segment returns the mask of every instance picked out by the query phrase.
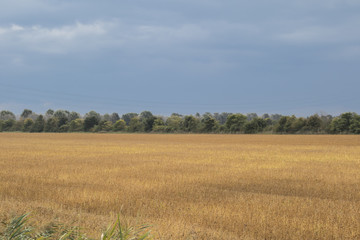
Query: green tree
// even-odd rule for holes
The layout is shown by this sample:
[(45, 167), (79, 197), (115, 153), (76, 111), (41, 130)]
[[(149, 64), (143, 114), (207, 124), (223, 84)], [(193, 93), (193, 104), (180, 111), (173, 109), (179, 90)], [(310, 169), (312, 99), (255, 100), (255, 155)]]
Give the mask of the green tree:
[(199, 127), (200, 123), (199, 119), (194, 117), (195, 116), (189, 115), (187, 116), (185, 116), (183, 122), (183, 131), (188, 132), (198, 132)]
[(72, 132), (79, 132), (84, 131), (84, 120), (79, 118), (78, 119), (72, 120), (69, 124), (69, 131)]
[(143, 123), (144, 127), (144, 131), (147, 132), (151, 132), (152, 130), (155, 119), (155, 118), (151, 112), (149, 111), (143, 111), (142, 113), (141, 111), (139, 118), (142, 123)]
[(225, 123), (226, 128), (228, 132), (234, 133), (242, 131), (246, 122), (247, 118), (245, 115), (239, 114), (232, 114), (230, 115), (229, 115)]
[(296, 118), (294, 122), (293, 120), (290, 127), (291, 128), (291, 132), (295, 133), (299, 133), (304, 131), (308, 129), (306, 129), (307, 121), (305, 118), (301, 117), (300, 118)]
[(61, 127), (69, 122), (69, 118), (70, 112), (66, 110), (58, 110), (54, 112), (53, 117), (57, 118), (58, 129), (60, 130)]
[(81, 117), (79, 113), (72, 111), (73, 112), (69, 113), (68, 117), (68, 121), (70, 122), (77, 119), (80, 119)]
[(136, 117), (139, 115), (136, 113), (125, 113), (127, 114), (123, 114), (122, 117), (122, 118), (126, 123), (128, 126), (130, 123), (131, 119)]
[(89, 131), (93, 128), (98, 124), (99, 124), (99, 118), (95, 115), (88, 115), (84, 120), (84, 131)]
[(16, 120), (16, 118), (14, 114), (15, 113), (11, 113), (13, 112), (6, 110), (4, 110), (0, 112), (0, 120), (6, 121), (9, 120)]
[(24, 120), (23, 128), (22, 131), (25, 132), (30, 132), (34, 124), (34, 121), (30, 118), (28, 118)]
[(296, 121), (296, 117), (293, 115), (291, 116), (282, 116), (275, 127), (275, 132), (280, 133), (296, 133), (297, 129), (294, 129), (293, 127)]
[(21, 118), (24, 119), (28, 118), (32, 115), (30, 114), (33, 114), (32, 110), (26, 109), (24, 109), (21, 115)]
[(107, 132), (112, 130), (112, 123), (111, 121), (107, 121), (103, 120), (99, 122), (97, 129), (97, 131), (105, 131)]
[(44, 131), (47, 132), (57, 132), (59, 131), (58, 126), (58, 119), (54, 117), (52, 117), (48, 119), (45, 124)]
[(265, 119), (260, 118), (256, 117), (255, 117), (249, 122), (245, 123), (244, 128), (244, 132), (248, 134), (253, 133), (258, 133), (263, 131), (267, 125)]
[(330, 132), (333, 133), (349, 133), (350, 131), (350, 126), (354, 117), (355, 117), (355, 113), (354, 113), (349, 112), (341, 114), (339, 117), (334, 118), (330, 125)]
[(169, 132), (171, 129), (167, 126), (165, 126), (165, 123), (163, 119), (159, 117), (157, 117), (154, 121), (153, 127), (153, 131), (156, 132)]
[(204, 132), (208, 133), (216, 131), (218, 128), (219, 124), (216, 120), (212, 115), (205, 115), (201, 121), (202, 125), (202, 132)]
[(43, 132), (45, 127), (45, 121), (43, 115), (39, 115), (37, 119), (35, 121), (31, 129), (31, 132)]
[(45, 114), (45, 118), (47, 119), (51, 119), (49, 118), (53, 117), (55, 111), (51, 109), (48, 109), (46, 113)]
[(356, 114), (355, 113), (351, 121), (349, 129), (351, 133), (358, 134), (360, 134), (360, 116)]
[(144, 124), (143, 123), (138, 117), (135, 117), (131, 119), (129, 125), (129, 129), (128, 127), (129, 132), (143, 132), (145, 128)]
[(119, 119), (120, 121), (120, 118), (118, 114), (119, 113), (112, 113), (110, 116), (110, 120), (112, 123), (116, 123)]
[(116, 121), (113, 126), (113, 131), (118, 132), (118, 131), (122, 131), (126, 130), (126, 122), (122, 119), (120, 119)]
[(181, 130), (183, 120), (181, 119), (183, 118), (178, 115), (173, 114), (168, 118), (167, 118), (165, 123), (166, 127), (166, 132), (177, 132)]
[(14, 129), (14, 125), (15, 127), (16, 122), (15, 120), (10, 118), (10, 119), (3, 121), (2, 127), (2, 131), (13, 131)]
[(314, 133), (318, 133), (319, 132), (321, 128), (322, 122), (321, 118), (316, 114), (309, 117), (308, 118), (306, 122), (306, 128), (310, 131)]

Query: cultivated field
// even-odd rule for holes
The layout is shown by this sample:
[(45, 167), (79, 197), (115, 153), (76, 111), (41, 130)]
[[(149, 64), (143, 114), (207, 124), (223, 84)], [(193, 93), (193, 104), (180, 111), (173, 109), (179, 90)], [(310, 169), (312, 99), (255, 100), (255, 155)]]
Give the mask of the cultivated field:
[(360, 239), (360, 136), (287, 136), (265, 135), (171, 135), (103, 134), (46, 134), (0, 133), (0, 220), (12, 215), (31, 211), (34, 224), (43, 225), (52, 220), (80, 226), (95, 237), (95, 233), (107, 226), (121, 210), (123, 218), (133, 222), (137, 218), (152, 225), (153, 235), (156, 239)]

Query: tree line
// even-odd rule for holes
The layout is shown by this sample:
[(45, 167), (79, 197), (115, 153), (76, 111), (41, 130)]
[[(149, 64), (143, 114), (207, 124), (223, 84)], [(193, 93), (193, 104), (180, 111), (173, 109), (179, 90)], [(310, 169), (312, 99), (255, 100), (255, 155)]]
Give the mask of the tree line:
[(37, 114), (26, 108), (18, 118), (10, 111), (6, 110), (0, 111), (0, 131), (45, 132), (138, 132), (171, 133), (243, 133), (247, 134), (264, 133), (289, 134), (360, 134), (360, 114), (349, 112), (343, 113), (336, 117), (329, 115), (321, 115), (315, 114), (308, 117), (285, 116), (278, 114), (266, 114), (259, 116), (255, 113), (246, 114), (236, 113), (210, 113), (190, 115), (183, 115), (174, 113), (169, 116), (158, 116), (154, 115), (149, 111), (144, 111), (140, 113), (128, 113), (124, 114), (120, 117), (118, 113), (106, 114), (102, 115), (94, 111), (91, 111), (82, 116), (76, 112), (64, 110), (55, 110), (50, 109), (44, 114)]

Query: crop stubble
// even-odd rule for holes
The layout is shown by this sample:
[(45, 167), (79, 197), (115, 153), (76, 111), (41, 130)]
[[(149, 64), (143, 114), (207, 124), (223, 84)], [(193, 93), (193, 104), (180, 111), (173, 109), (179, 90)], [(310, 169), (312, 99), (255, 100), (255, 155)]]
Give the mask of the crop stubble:
[(136, 219), (152, 224), (154, 237), (162, 239), (355, 239), (360, 237), (360, 136), (339, 136), (241, 135), (171, 135), (141, 134), (45, 134), (1, 133), (0, 141), (0, 218), (7, 218), (13, 214), (31, 211), (35, 224), (41, 225), (54, 220), (80, 226), (93, 234), (106, 227), (120, 211), (122, 218), (132, 221)]

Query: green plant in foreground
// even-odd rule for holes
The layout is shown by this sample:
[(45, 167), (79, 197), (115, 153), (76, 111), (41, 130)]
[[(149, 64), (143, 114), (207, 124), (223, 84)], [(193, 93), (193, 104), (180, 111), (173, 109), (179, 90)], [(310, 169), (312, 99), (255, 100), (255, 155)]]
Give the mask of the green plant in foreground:
[[(85, 234), (80, 232), (80, 229), (77, 227), (66, 227), (60, 224), (51, 224), (42, 231), (38, 232), (33, 228), (26, 225), (28, 218), (27, 218), (29, 214), (24, 214), (14, 218), (7, 223), (3, 223), (0, 233), (0, 240), (46, 240), (44, 239), (53, 240), (92, 240), (89, 238), (87, 238)], [(150, 240), (150, 234), (149, 225), (138, 225), (134, 226), (122, 225), (119, 216), (116, 222), (111, 225), (106, 231), (101, 234), (101, 240)]]
[(125, 226), (121, 225), (119, 216), (117, 220), (117, 221), (106, 230), (101, 236), (101, 240), (111, 240), (115, 239), (122, 240), (141, 240), (150, 239), (149, 234), (150, 236), (150, 231), (146, 230), (151, 226), (142, 224), (144, 225), (129, 226), (125, 225)]

